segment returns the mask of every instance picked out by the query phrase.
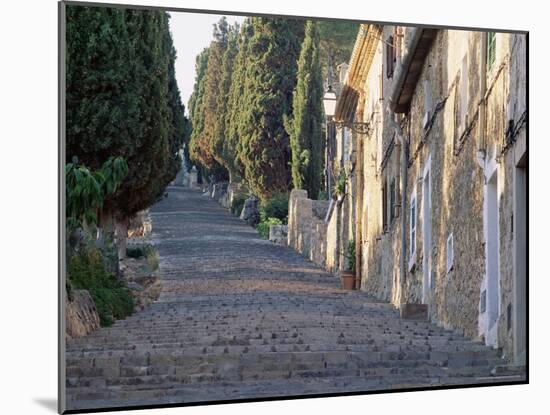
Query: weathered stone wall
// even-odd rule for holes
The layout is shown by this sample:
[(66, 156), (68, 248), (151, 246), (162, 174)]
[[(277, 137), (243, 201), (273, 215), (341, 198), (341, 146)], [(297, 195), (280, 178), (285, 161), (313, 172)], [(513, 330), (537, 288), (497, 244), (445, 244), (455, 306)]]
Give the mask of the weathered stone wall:
[(329, 202), (307, 199), (307, 190), (295, 189), (290, 193), (289, 204), (288, 231), (288, 245), (308, 258), (315, 263), (325, 268), (327, 267), (327, 232), (328, 224), (323, 221), (325, 217)]
[(96, 306), (91, 296), (87, 290), (72, 290), (70, 297), (66, 304), (66, 335), (71, 338), (85, 336), (96, 330), (100, 327), (100, 321)]
[[(362, 289), (380, 298), (394, 302), (429, 303), (431, 320), (447, 327), (462, 330), (471, 337), (480, 336), (480, 296), (484, 283), (486, 261), (484, 226), (484, 210), (485, 173), (478, 151), (479, 125), (481, 32), (441, 30), (438, 34), (424, 63), (408, 113), (400, 120), (409, 143), (408, 152), (406, 207), (401, 209), (400, 149), (385, 110), (394, 79), (386, 74), (384, 45), (380, 43), (365, 85), (365, 109), (362, 115), (363, 121), (372, 121), (372, 130), (363, 143), (362, 274)], [(506, 317), (506, 311), (513, 298), (513, 233), (512, 229), (513, 195), (513, 168), (518, 156), (501, 156), (507, 118), (520, 119), (525, 110), (525, 36), (498, 33), (496, 58), (487, 75), (487, 93), (486, 159), (496, 158), (498, 167), (499, 199), (500, 304), (498, 323), (498, 346), (510, 355), (512, 336)], [(456, 120), (460, 105), (460, 81), (464, 56), (467, 56), (468, 98), (468, 118), (463, 129)], [(406, 259), (407, 271), (403, 293), (399, 293), (399, 261), (401, 246), (401, 214), (406, 214)], [(395, 180), (395, 206), (388, 206), (387, 228), (382, 225), (382, 188), (387, 180), (389, 193), (391, 180)], [(424, 193), (431, 195), (431, 249), (424, 253)], [(416, 214), (415, 251), (411, 252), (410, 203), (415, 194)], [(447, 238), (453, 234), (453, 267), (447, 271)], [(425, 109), (425, 87), (430, 89), (432, 106)], [(386, 40), (395, 28), (386, 25), (381, 39)], [(431, 178), (431, 188), (428, 192), (425, 172)], [(423, 285), (432, 285), (425, 298)], [(516, 97), (508, 103), (510, 96)]]
[[(505, 100), (504, 115), (504, 127), (508, 129), (509, 121), (513, 120), (512, 131), (501, 130), (499, 135), (501, 148), (502, 192), (499, 202), (500, 285), (500, 314), (497, 337), (499, 346), (503, 349), (505, 355), (511, 359), (518, 358), (514, 353), (514, 324), (525, 325), (525, 321), (513, 321), (519, 317), (516, 308), (526, 308), (526, 299), (514, 298), (514, 290), (519, 289), (518, 294), (525, 296), (526, 263), (522, 263), (516, 266), (516, 249), (526, 250), (525, 232), (518, 232), (518, 218), (520, 214), (514, 210), (514, 202), (517, 183), (515, 183), (518, 169), (527, 169), (527, 144), (526, 127), (522, 120), (526, 118), (526, 56), (527, 40), (525, 35), (501, 35), (497, 40), (497, 51), (500, 51), (502, 60), (505, 65), (500, 72), (502, 90), (496, 87), (494, 95), (498, 97), (495, 101)], [(510, 139), (508, 145), (505, 137), (508, 132)], [(518, 288), (519, 284), (523, 284), (523, 288)]]
[(288, 238), (288, 225), (270, 225), (269, 229), (269, 233), (268, 240), (277, 244), (286, 246)]
[[(388, 98), (394, 81), (394, 76), (388, 76), (385, 64), (385, 43), (380, 41), (365, 83), (365, 107), (362, 115), (364, 122), (370, 122), (372, 126), (369, 136), (364, 138), (363, 145), (363, 211), (362, 224), (363, 258), (361, 267), (362, 289), (382, 299), (398, 304), (401, 300), (399, 286), (399, 260), (401, 249), (401, 227), (400, 220), (401, 210), (399, 206), (401, 199), (400, 176), (400, 148), (394, 130), (391, 126), (387, 111)], [(383, 221), (383, 190), (385, 183), (388, 192), (386, 210), (387, 222), (385, 227)], [(382, 39), (387, 42), (394, 33), (394, 26), (385, 26), (382, 33)], [(394, 183), (394, 204), (391, 206), (389, 194)], [(396, 61), (400, 61), (399, 53)]]

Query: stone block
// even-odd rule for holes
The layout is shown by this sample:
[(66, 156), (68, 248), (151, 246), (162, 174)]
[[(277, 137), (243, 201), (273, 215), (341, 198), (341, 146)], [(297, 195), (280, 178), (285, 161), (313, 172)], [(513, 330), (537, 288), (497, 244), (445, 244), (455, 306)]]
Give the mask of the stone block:
[(243, 209), (239, 218), (245, 221), (251, 226), (256, 226), (259, 222), (260, 218), (259, 209), (259, 199), (253, 196), (246, 199), (244, 204)]
[(425, 304), (416, 304), (409, 303), (405, 304), (401, 304), (399, 308), (400, 315), (401, 319), (408, 320), (428, 321), (428, 306)]
[(120, 358), (119, 357), (111, 356), (102, 356), (100, 357), (96, 357), (94, 360), (94, 367), (99, 368), (113, 367), (118, 366), (120, 362)]
[(269, 232), (269, 239), (270, 241), (280, 245), (285, 245), (287, 244), (288, 234), (288, 226), (286, 225), (270, 225)]
[(122, 366), (120, 369), (120, 376), (123, 377), (144, 376), (148, 375), (147, 374), (147, 367), (131, 366)]
[(95, 303), (87, 290), (72, 290), (71, 294), (72, 300), (66, 302), (66, 332), (69, 337), (78, 337), (85, 336), (96, 330), (100, 327), (100, 321), (98, 312)]

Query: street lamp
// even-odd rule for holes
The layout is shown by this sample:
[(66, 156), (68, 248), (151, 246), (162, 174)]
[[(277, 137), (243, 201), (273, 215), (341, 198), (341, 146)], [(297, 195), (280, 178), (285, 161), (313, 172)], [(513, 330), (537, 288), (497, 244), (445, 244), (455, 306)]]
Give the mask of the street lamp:
[(337, 99), (336, 94), (332, 89), (331, 85), (329, 85), (327, 90), (324, 95), (323, 100), (323, 104), (325, 112), (327, 119), (330, 118), (334, 117), (335, 113)]
[(333, 129), (331, 124), (334, 122), (333, 118), (335, 114), (336, 105), (337, 99), (336, 94), (332, 89), (331, 85), (329, 83), (328, 88), (323, 97), (323, 103), (326, 120), (326, 146), (325, 144), (326, 152), (325, 169), (327, 189), (329, 200), (333, 199), (332, 198), (332, 144), (333, 140), (331, 140)]
[(327, 192), (330, 199), (332, 188), (332, 164), (333, 160), (332, 155), (332, 145), (335, 139), (335, 128), (347, 128), (355, 133), (363, 135), (369, 133), (370, 124), (363, 122), (335, 121), (337, 98), (336, 93), (334, 92), (330, 83), (328, 83), (328, 87), (323, 97), (323, 103), (326, 120), (326, 173)]

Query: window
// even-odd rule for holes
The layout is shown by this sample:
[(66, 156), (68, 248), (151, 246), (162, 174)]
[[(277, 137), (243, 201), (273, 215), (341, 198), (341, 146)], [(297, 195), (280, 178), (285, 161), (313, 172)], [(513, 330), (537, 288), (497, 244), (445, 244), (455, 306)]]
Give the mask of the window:
[(388, 195), (388, 189), (387, 180), (385, 177), (384, 180), (382, 191), (382, 230), (384, 233), (387, 231), (388, 225), (388, 217), (387, 213), (388, 209), (388, 205), (387, 201)]
[(430, 81), (427, 78), (424, 82), (424, 109), (423, 128), (426, 130), (428, 127), (431, 115), (432, 115), (432, 109), (433, 105), (432, 98), (432, 94)]
[(416, 233), (417, 217), (416, 194), (416, 188), (414, 188), (411, 196), (410, 209), (410, 245), (409, 243), (410, 249), (410, 259), (411, 267), (413, 263), (414, 264), (416, 256)]
[(488, 32), (487, 37), (487, 66), (489, 70), (495, 62), (496, 54), (496, 33), (494, 32)]
[(387, 41), (386, 46), (386, 74), (387, 78), (393, 77), (395, 66), (396, 60), (396, 56), (394, 36), (390, 36)]
[(447, 240), (446, 247), (446, 268), (448, 274), (454, 266), (454, 253), (453, 238), (453, 234), (451, 233), (448, 238)]
[(395, 178), (392, 178), (390, 185), (389, 195), (390, 197), (390, 203), (389, 207), (390, 211), (390, 223), (394, 223), (393, 222), (396, 217), (396, 211), (395, 207), (396, 197), (396, 193)]
[(349, 161), (350, 151), (350, 132), (345, 126), (343, 129), (343, 160), (345, 167)]
[(469, 56), (465, 55), (462, 61), (460, 76), (460, 87), (459, 91), (460, 95), (459, 108), (459, 117), (458, 121), (459, 129), (459, 134), (463, 133), (467, 125), (469, 98), (469, 88), (468, 65), (468, 57)]

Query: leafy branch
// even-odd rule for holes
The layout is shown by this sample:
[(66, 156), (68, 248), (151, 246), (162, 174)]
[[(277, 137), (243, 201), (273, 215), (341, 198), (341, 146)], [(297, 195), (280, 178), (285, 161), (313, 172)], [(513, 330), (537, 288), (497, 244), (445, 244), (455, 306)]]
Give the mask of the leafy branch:
[(84, 165), (78, 163), (78, 159), (74, 157), (71, 163), (66, 164), (65, 168), (66, 190), (66, 205), (67, 225), (69, 230), (73, 230), (86, 224), (94, 226), (97, 222), (97, 210), (102, 208), (106, 197), (115, 194), (118, 188), (128, 173), (128, 166), (126, 162), (122, 157), (110, 158), (105, 162), (99, 170), (93, 171)]

